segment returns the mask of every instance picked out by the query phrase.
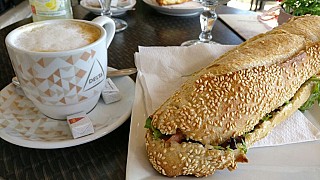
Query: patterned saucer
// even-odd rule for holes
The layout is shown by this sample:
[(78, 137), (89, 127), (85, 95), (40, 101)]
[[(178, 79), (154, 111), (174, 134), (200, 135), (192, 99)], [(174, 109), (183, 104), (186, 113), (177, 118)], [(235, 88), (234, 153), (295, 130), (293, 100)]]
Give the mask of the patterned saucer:
[(75, 139), (74, 140), (66, 121), (60, 120), (55, 120), (47, 117), (38, 110), (29, 99), (25, 97), (23, 91), (19, 88), (15, 87), (12, 83), (10, 84), (0, 91), (0, 137), (9, 142), (20, 146), (41, 149), (51, 149), (69, 147), (89, 142), (101, 137), (111, 132), (125, 122), (130, 117), (135, 91), (135, 84), (129, 76), (113, 78), (112, 80), (120, 91), (122, 97), (120, 101), (106, 105), (100, 97), (100, 99), (97, 105), (88, 115), (92, 122), (95, 130), (94, 134), (89, 135)]

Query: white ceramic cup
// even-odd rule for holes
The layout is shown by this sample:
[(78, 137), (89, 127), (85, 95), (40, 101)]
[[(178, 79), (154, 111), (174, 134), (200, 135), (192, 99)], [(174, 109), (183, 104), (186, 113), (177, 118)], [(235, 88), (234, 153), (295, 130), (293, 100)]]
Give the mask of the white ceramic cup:
[[(91, 21), (69, 19), (53, 20), (31, 23), (18, 28), (10, 32), (5, 39), (6, 46), (15, 72), (18, 79), (25, 94), (43, 114), (51, 118), (58, 119), (65, 119), (66, 116), (80, 112), (89, 112), (94, 108), (98, 101), (105, 83), (107, 71), (107, 50), (115, 34), (115, 25), (113, 20), (107, 17), (100, 16)], [(58, 27), (62, 24), (67, 24), (67, 30), (60, 30), (63, 28), (57, 28), (57, 32), (50, 32), (50, 34), (56, 34), (58, 36), (67, 35), (65, 42), (60, 43), (59, 48), (64, 49), (37, 50), (31, 49), (39, 43), (34, 43), (20, 42), (23, 36), (27, 32), (33, 31), (39, 27), (47, 27), (51, 25)], [(78, 42), (77, 33), (73, 33), (74, 27), (69, 28), (69, 24), (73, 24), (86, 32), (86, 27), (93, 28), (97, 33), (92, 33), (92, 35), (98, 34), (97, 38), (90, 42), (86, 45), (72, 49), (68, 47), (73, 41)], [(49, 34), (43, 33), (43, 35), (34, 36), (45, 43), (48, 38), (48, 44), (51, 40), (46, 36)], [(23, 43), (29, 48), (25, 49)], [(82, 33), (83, 36), (89, 33)], [(76, 45), (79, 43), (72, 43)]]

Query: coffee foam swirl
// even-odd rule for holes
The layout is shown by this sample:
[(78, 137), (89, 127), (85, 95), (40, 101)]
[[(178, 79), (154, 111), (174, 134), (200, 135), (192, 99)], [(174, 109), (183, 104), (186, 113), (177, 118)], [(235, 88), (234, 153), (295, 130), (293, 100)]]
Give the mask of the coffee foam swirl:
[(30, 51), (43, 52), (49, 52), (64, 51), (76, 49), (90, 44), (97, 40), (101, 35), (100, 29), (92, 25), (86, 23), (78, 22), (72, 22), (64, 23), (58, 22), (60, 23), (43, 24), (24, 31), (18, 35), (14, 43), (18, 47), (22, 49)]

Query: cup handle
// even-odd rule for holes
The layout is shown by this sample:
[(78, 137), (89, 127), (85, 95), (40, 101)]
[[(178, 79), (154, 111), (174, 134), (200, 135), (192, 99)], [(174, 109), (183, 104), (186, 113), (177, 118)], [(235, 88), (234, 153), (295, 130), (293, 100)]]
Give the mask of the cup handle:
[(107, 48), (108, 48), (112, 41), (115, 34), (115, 25), (114, 21), (110, 18), (105, 16), (99, 16), (95, 18), (91, 21), (103, 27), (104, 26), (107, 32), (107, 38), (106, 36), (107, 41), (106, 39)]

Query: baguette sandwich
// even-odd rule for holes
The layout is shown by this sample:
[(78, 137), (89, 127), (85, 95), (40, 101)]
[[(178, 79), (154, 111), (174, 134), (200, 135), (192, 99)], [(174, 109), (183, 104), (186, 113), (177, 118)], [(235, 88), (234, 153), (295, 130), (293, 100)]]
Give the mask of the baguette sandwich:
[(266, 33), (254, 37), (236, 47), (223, 55), (204, 68), (195, 73), (147, 119), (146, 124), (147, 131), (145, 137), (148, 158), (155, 170), (164, 175), (171, 177), (182, 175), (192, 175), (198, 177), (211, 175), (217, 170), (225, 169), (235, 170), (238, 162), (248, 162), (246, 155), (247, 149), (257, 141), (263, 138), (278, 124), (286, 119), (301, 107), (304, 109), (315, 101), (319, 99), (319, 81), (316, 75), (320, 68), (320, 16), (302, 16), (293, 18), (288, 22)]

